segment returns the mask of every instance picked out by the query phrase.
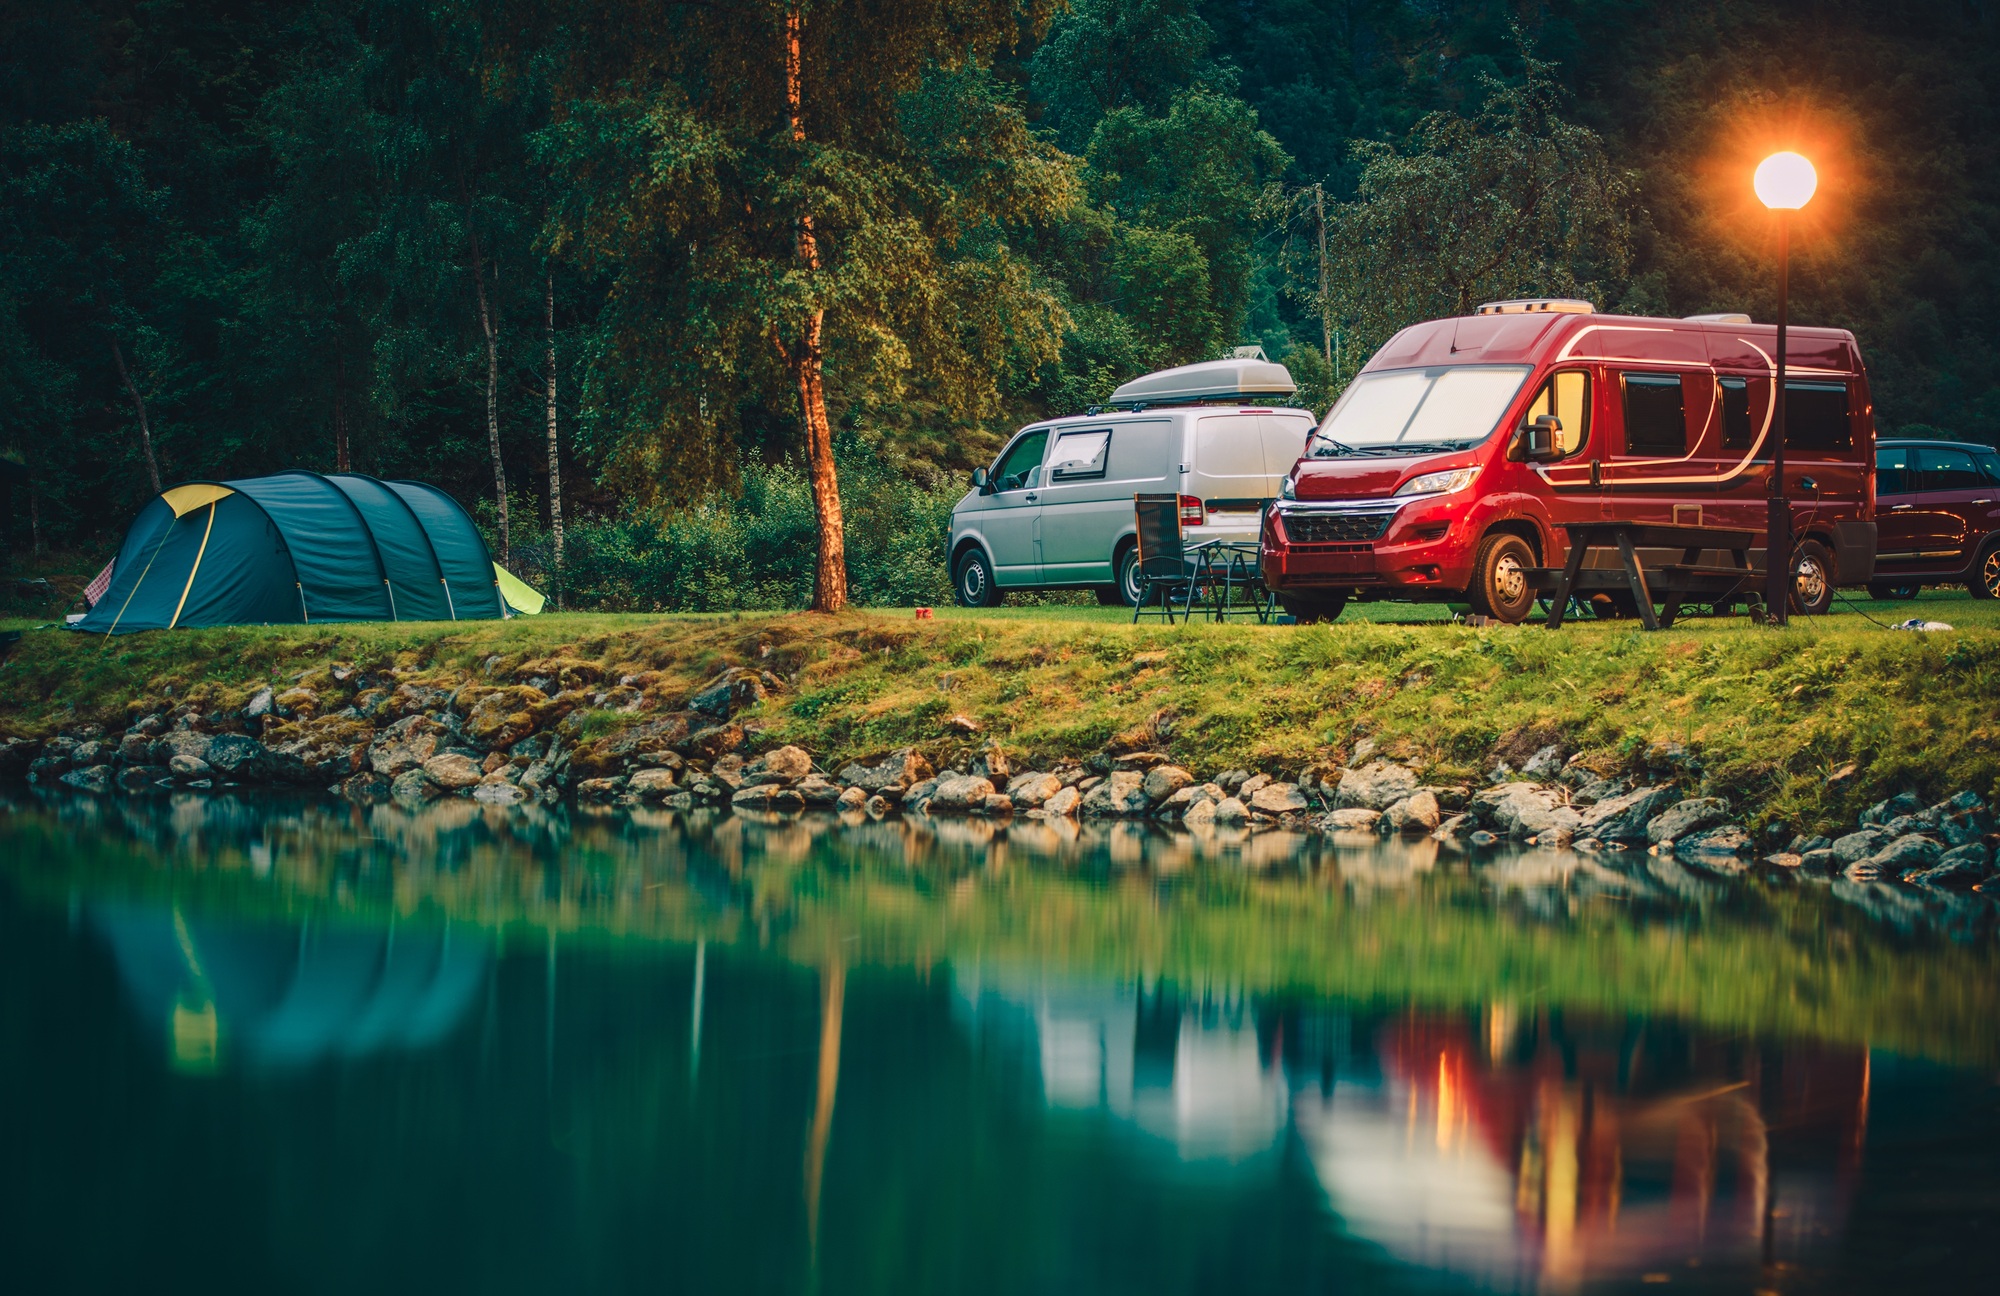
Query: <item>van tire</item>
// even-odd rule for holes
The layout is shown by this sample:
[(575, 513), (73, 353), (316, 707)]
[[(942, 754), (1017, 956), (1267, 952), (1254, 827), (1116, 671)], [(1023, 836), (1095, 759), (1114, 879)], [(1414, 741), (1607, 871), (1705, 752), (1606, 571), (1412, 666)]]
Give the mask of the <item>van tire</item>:
[(1004, 597), (994, 579), (990, 563), (983, 551), (973, 547), (961, 556), (953, 570), (953, 589), (955, 601), (959, 606), (971, 608), (998, 606)]
[(1311, 624), (1334, 621), (1340, 617), (1348, 600), (1345, 594), (1307, 596), (1299, 595), (1278, 595), (1278, 602), (1281, 609), (1299, 624)]
[(1122, 546), (1114, 559), (1114, 569), (1117, 579), (1115, 588), (1118, 602), (1127, 607), (1136, 607), (1139, 601), (1137, 545), (1129, 543)]
[(1465, 596), (1475, 612), (1508, 624), (1520, 624), (1535, 605), (1535, 596), (1527, 581), (1527, 571), (1537, 565), (1533, 551), (1526, 540), (1511, 532), (1495, 532), (1487, 535), (1481, 542), (1474, 559), (1472, 579)]
[(1829, 612), (1834, 598), (1836, 571), (1831, 554), (1820, 541), (1812, 539), (1801, 539), (1795, 547), (1792, 556), (1793, 586), (1791, 593), (1791, 608), (1794, 614), (1805, 616), (1823, 616)]
[(2000, 599), (2000, 540), (1990, 541), (1979, 553), (1974, 562), (1967, 587), (1975, 599)]

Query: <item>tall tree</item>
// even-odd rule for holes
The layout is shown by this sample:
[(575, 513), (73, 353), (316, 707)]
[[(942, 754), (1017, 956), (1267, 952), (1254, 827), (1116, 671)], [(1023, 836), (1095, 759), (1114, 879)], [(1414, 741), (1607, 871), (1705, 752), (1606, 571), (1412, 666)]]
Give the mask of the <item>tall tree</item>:
[(1060, 216), (1077, 192), (1071, 162), (1031, 134), (1021, 111), (978, 65), (1044, 17), (1039, 0), (1024, 14), (1008, 0), (928, 0), (886, 8), (845, 0), (716, 6), (597, 0), (571, 13), (555, 102), (557, 124), (542, 136), (542, 156), (556, 174), (555, 249), (611, 279), (586, 403), (601, 411), (591, 432), (613, 478), (649, 500), (689, 499), (730, 479), (732, 434), (746, 404), (794, 400), (819, 526), (812, 608), (835, 612), (847, 602), (842, 517), (828, 409), (828, 381), (878, 394), (899, 392), (918, 373), (927, 395), (953, 414), (985, 414), (999, 404), (997, 357), (1014, 350), (1036, 364), (1056, 354), (1061, 308), (1010, 244), (1009, 230)]

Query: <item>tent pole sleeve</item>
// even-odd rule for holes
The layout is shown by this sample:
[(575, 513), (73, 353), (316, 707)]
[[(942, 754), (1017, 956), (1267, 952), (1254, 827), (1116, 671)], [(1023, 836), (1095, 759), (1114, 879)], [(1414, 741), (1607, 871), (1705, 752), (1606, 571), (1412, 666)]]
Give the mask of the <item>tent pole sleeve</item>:
[(217, 501), (211, 501), (208, 507), (209, 515), (200, 547), (172, 619), (169, 623), (168, 629), (175, 628), (202, 562), (207, 544), (211, 535), (217, 507)]
[(146, 565), (128, 593), (127, 597), (112, 625), (106, 632), (106, 642), (107, 646), (110, 637), (115, 631), (137, 590), (143, 582), (173, 528), (180, 519), (176, 516), (161, 537)]

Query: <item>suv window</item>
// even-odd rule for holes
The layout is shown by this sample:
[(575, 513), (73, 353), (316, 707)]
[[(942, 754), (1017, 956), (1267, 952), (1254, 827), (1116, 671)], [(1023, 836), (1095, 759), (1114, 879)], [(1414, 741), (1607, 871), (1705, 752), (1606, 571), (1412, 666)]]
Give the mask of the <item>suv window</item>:
[(1627, 455), (1681, 457), (1687, 453), (1686, 428), (1681, 377), (1677, 375), (1627, 373), (1622, 376)]
[(1787, 381), (1786, 386), (1785, 444), (1787, 448), (1811, 451), (1852, 449), (1852, 434), (1848, 411), (1848, 393), (1845, 383)]
[(1918, 489), (1924, 491), (1979, 490), (1989, 484), (1970, 453), (1964, 450), (1936, 447), (1924, 447), (1919, 451), (1921, 468), (1918, 477)]
[(1878, 449), (1876, 456), (1877, 481), (1876, 488), (1878, 496), (1908, 493), (1914, 489), (1913, 454), (1908, 447), (1886, 447)]
[(993, 488), (996, 492), (1022, 489), (1029, 485), (1031, 475), (1040, 465), (1049, 435), (1048, 429), (1038, 429), (1022, 436), (1007, 450), (1001, 462), (992, 474)]
[(1719, 382), (1723, 421), (1723, 447), (1727, 449), (1749, 449), (1753, 440), (1748, 380), (1740, 377), (1723, 377)]
[(1589, 372), (1582, 370), (1565, 370), (1552, 375), (1529, 404), (1522, 422), (1531, 424), (1539, 417), (1552, 414), (1559, 419), (1562, 428), (1557, 448), (1566, 457), (1580, 452), (1588, 443), (1591, 406)]

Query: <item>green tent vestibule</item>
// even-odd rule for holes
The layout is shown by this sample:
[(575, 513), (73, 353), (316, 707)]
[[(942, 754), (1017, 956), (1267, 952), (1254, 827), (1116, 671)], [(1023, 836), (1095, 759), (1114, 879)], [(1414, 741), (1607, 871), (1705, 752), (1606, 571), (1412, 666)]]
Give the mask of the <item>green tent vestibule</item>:
[(497, 567), (472, 520), (449, 495), (424, 483), (291, 471), (260, 478), (179, 484), (140, 510), (115, 560), (109, 589), (73, 628), (107, 634), (182, 627), (334, 621), (499, 619), (511, 614)]

